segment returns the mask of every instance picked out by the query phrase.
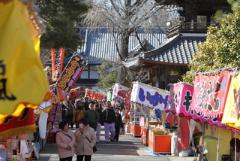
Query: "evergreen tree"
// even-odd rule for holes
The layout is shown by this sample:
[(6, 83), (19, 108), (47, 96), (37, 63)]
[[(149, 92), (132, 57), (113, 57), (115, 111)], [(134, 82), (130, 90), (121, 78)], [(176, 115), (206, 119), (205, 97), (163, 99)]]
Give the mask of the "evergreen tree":
[(85, 3), (81, 0), (38, 0), (37, 3), (40, 9), (40, 15), (43, 19), (45, 22), (46, 28), (46, 32), (42, 35), (41, 40), (42, 47), (47, 49), (52, 48), (59, 48), (63, 47), (65, 48), (69, 48), (73, 50), (76, 50), (81, 43), (81, 38), (79, 37), (78, 28), (81, 24), (82, 17), (85, 12), (87, 12), (88, 8), (87, 4)]
[(207, 40), (199, 46), (199, 50), (195, 55), (192, 62), (190, 70), (184, 77), (184, 81), (192, 83), (196, 72), (201, 72), (223, 68), (227, 68), (240, 67), (240, 12), (240, 8), (239, 1), (232, 1), (232, 8), (233, 12), (225, 15), (222, 15), (221, 18), (218, 18), (219, 26), (212, 27), (214, 26), (209, 27), (208, 31)]

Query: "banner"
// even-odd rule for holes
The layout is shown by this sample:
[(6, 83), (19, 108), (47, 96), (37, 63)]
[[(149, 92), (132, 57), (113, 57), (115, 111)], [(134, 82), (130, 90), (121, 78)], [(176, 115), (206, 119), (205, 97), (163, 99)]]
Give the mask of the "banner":
[(86, 89), (85, 92), (85, 97), (87, 97), (93, 100), (102, 101), (102, 100), (106, 100), (106, 95), (102, 93), (94, 91), (90, 89)]
[(124, 104), (124, 108), (126, 109), (130, 109), (130, 102), (131, 90), (127, 87), (124, 86), (117, 83), (116, 83), (113, 88), (112, 96), (112, 100), (116, 102), (114, 103), (119, 103), (119, 104), (123, 103)]
[(40, 138), (42, 139), (46, 139), (47, 131), (47, 127), (48, 113), (43, 112), (42, 114), (41, 112), (38, 123), (39, 129)]
[(60, 75), (62, 73), (64, 61), (65, 52), (64, 48), (60, 48), (59, 61), (58, 74)]
[(179, 83), (173, 84), (171, 85), (170, 90), (170, 95), (172, 98), (171, 106), (174, 106), (176, 114), (180, 116), (189, 117), (191, 117), (190, 106), (192, 101), (193, 91), (193, 86), (180, 82)]
[(8, 1), (0, 1), (0, 71), (0, 108), (1, 120), (8, 115), (19, 116), (25, 107), (33, 108), (37, 108), (42, 101), (45, 95), (48, 91), (48, 81), (41, 63), (40, 56), (40, 29), (38, 25), (37, 19), (31, 8), (31, 3), (22, 3), (22, 1), (16, 0), (12, 0)]
[(237, 128), (240, 128), (240, 74), (237, 75), (232, 77), (231, 83), (229, 89), (227, 98), (226, 103), (226, 104), (223, 116), (222, 123), (227, 124), (230, 126)]
[(56, 81), (56, 51), (53, 47), (51, 50), (51, 60), (52, 72), (51, 77), (52, 75), (52, 81)]
[(80, 74), (81, 74), (82, 70), (85, 65), (84, 61), (82, 60), (80, 56), (76, 55), (74, 55), (70, 60), (62, 73), (58, 81), (57, 82), (57, 86), (63, 90), (65, 91), (69, 91), (73, 85), (79, 78)]
[(116, 99), (116, 97), (119, 97), (119, 92), (122, 91), (128, 91), (129, 89), (129, 88), (124, 86), (117, 83), (113, 86), (112, 99)]
[(194, 91), (192, 105), (191, 103), (190, 110), (191, 110), (193, 119), (195, 119), (212, 124), (222, 126), (222, 123), (221, 123), (225, 105), (227, 95), (231, 78), (229, 71), (224, 71), (214, 76), (210, 76), (202, 75), (203, 74), (196, 75), (194, 85)]
[(168, 91), (162, 90), (158, 88), (153, 87), (139, 82), (134, 82), (133, 85), (133, 87), (131, 95), (131, 101), (134, 102), (145, 105), (146, 106), (153, 108), (158, 108), (162, 110), (164, 110), (167, 105), (168, 101), (169, 93)]
[(35, 131), (35, 121), (33, 109), (27, 108), (25, 108), (18, 117), (10, 116), (5, 119), (3, 123), (0, 124), (0, 138), (2, 138), (19, 135), (19, 134), (32, 133)]

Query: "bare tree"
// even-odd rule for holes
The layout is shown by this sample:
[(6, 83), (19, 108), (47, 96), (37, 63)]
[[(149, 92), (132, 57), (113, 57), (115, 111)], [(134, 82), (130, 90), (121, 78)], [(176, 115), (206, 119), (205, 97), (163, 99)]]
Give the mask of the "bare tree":
[[(167, 13), (168, 6), (164, 5), (165, 0), (161, 0), (156, 3), (155, 0), (95, 0), (94, 3), (92, 1), (92, 7), (89, 11), (85, 19), (85, 24), (92, 26), (103, 26), (112, 28), (113, 34), (117, 33), (118, 37), (117, 36), (118, 41), (116, 41), (116, 46), (118, 54), (122, 62), (128, 57), (129, 45), (129, 38), (131, 34), (137, 34), (137, 29), (140, 27), (147, 27), (145, 26), (151, 27), (151, 25), (161, 25), (165, 22), (159, 22), (159, 24), (156, 24), (154, 19), (160, 15), (159, 13), (166, 16), (162, 16), (161, 19), (167, 19)], [(124, 84), (126, 79), (127, 70), (123, 65), (119, 71), (118, 78), (118, 82)], [(141, 46), (141, 41), (140, 44)]]

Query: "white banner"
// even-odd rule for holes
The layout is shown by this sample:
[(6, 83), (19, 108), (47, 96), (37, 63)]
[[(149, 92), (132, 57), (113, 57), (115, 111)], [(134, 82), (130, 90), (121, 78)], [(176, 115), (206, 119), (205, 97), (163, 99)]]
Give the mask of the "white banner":
[(157, 108), (163, 110), (164, 110), (168, 102), (169, 92), (169, 91), (164, 90), (148, 85), (138, 82), (134, 82), (133, 85), (133, 87), (131, 95), (131, 101), (134, 102), (145, 105), (146, 106), (153, 108)]
[(120, 97), (119, 94), (120, 91), (127, 91), (130, 89), (126, 87), (117, 83), (116, 83), (113, 88), (112, 97), (112, 99), (115, 99), (116, 97)]

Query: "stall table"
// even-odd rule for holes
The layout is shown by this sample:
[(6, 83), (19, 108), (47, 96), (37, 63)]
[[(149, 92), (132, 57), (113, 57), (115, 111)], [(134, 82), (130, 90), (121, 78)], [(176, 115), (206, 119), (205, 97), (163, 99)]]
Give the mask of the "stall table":
[(154, 131), (150, 130), (149, 131), (148, 138), (149, 140), (148, 145), (151, 150), (155, 153), (159, 153), (170, 154), (171, 152), (171, 135), (158, 135), (154, 134)]
[(141, 127), (137, 124), (131, 124), (131, 134), (136, 137), (141, 137)]

